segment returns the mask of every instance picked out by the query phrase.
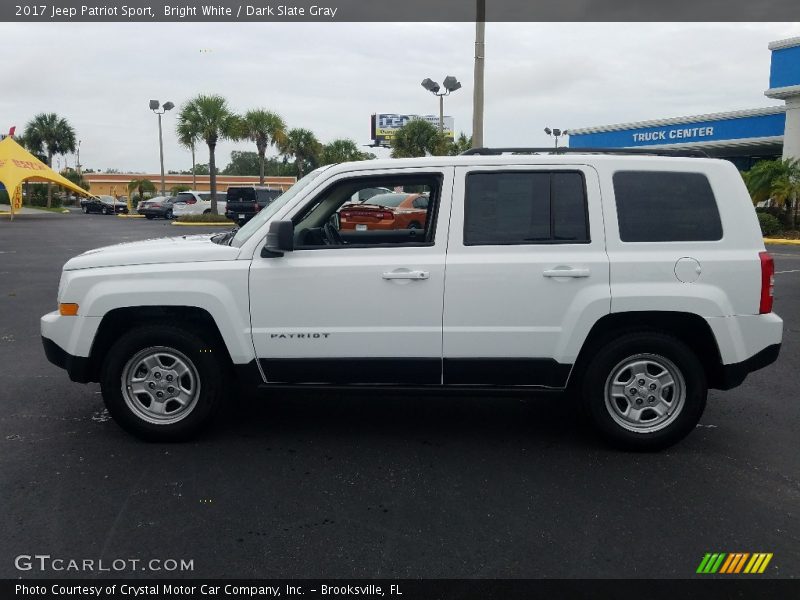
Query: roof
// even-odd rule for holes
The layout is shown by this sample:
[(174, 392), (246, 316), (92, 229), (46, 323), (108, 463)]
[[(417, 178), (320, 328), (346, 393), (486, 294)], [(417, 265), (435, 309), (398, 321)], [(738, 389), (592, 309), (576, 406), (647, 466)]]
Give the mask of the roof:
[(699, 160), (709, 161), (715, 159), (688, 157), (668, 157), (645, 154), (640, 155), (614, 154), (597, 154), (588, 149), (586, 153), (576, 152), (565, 154), (530, 154), (482, 155), (434, 156), (417, 158), (383, 159), (343, 163), (328, 166), (331, 173), (361, 170), (373, 170), (457, 166), (470, 166), (537, 165), (565, 165), (628, 162), (632, 161), (651, 162), (655, 160), (659, 162), (672, 161), (676, 164), (695, 164)]
[(784, 113), (786, 110), (785, 106), (766, 107), (725, 112), (650, 120), (580, 128), (571, 128), (567, 130), (570, 136), (613, 131), (686, 124), (699, 122), (725, 120)]

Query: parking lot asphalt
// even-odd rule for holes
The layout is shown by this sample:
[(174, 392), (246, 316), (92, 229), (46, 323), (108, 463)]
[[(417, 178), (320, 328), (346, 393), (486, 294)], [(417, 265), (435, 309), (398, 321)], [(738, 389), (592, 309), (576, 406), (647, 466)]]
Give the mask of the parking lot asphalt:
[(76, 214), (42, 214), (0, 220), (0, 506), (0, 577), (76, 576), (72, 573), (16, 571), (13, 558), (21, 554), (46, 554), (67, 559), (193, 559), (194, 571), (163, 575), (202, 577), (436, 578), (575, 577), (692, 577), (705, 552), (774, 552), (765, 577), (800, 577), (800, 342), (800, 247), (772, 246), (777, 266), (775, 311), (785, 319), (784, 345), (778, 363), (751, 375), (743, 386), (728, 392), (713, 391), (698, 430), (676, 446), (658, 454), (626, 453), (606, 448), (582, 427), (564, 398), (422, 396), (405, 394), (283, 393), (235, 402), (224, 419), (196, 442), (169, 445), (140, 442), (117, 427), (104, 410), (97, 384), (78, 385), (44, 358), (39, 335), (39, 316), (54, 309), (60, 269), (68, 258), (90, 248), (124, 241), (187, 233), (165, 222)]

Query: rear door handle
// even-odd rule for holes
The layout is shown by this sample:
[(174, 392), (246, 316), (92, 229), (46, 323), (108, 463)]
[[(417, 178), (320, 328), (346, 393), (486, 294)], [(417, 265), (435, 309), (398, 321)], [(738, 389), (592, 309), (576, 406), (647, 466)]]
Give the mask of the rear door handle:
[(590, 270), (586, 268), (556, 267), (558, 268), (543, 270), (543, 277), (560, 277), (583, 278), (590, 276)]
[(396, 270), (398, 271), (386, 272), (382, 274), (383, 279), (390, 280), (426, 280), (430, 278), (430, 273), (426, 271), (421, 271), (417, 270), (413, 271), (405, 270)]

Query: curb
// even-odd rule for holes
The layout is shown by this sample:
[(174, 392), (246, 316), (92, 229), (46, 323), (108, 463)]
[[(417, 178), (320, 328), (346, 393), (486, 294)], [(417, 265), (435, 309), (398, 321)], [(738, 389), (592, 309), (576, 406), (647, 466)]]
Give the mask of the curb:
[(800, 240), (794, 240), (774, 238), (764, 238), (763, 240), (765, 244), (780, 245), (800, 245)]
[(116, 216), (119, 218), (144, 218), (145, 216), (146, 215), (132, 214), (117, 214)]
[(216, 227), (220, 226), (235, 227), (235, 223), (231, 222), (223, 222), (225, 223), (217, 222), (181, 222), (173, 221), (172, 224), (174, 226), (185, 226), (208, 227)]

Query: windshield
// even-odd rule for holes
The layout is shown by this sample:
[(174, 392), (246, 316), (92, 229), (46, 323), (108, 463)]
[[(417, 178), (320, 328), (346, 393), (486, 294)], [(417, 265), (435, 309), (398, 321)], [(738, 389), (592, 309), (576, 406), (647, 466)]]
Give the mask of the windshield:
[(266, 222), (301, 191), (309, 185), (326, 167), (322, 167), (311, 172), (298, 181), (284, 193), (259, 212), (248, 222), (238, 230), (230, 245), (236, 247), (240, 247)]

